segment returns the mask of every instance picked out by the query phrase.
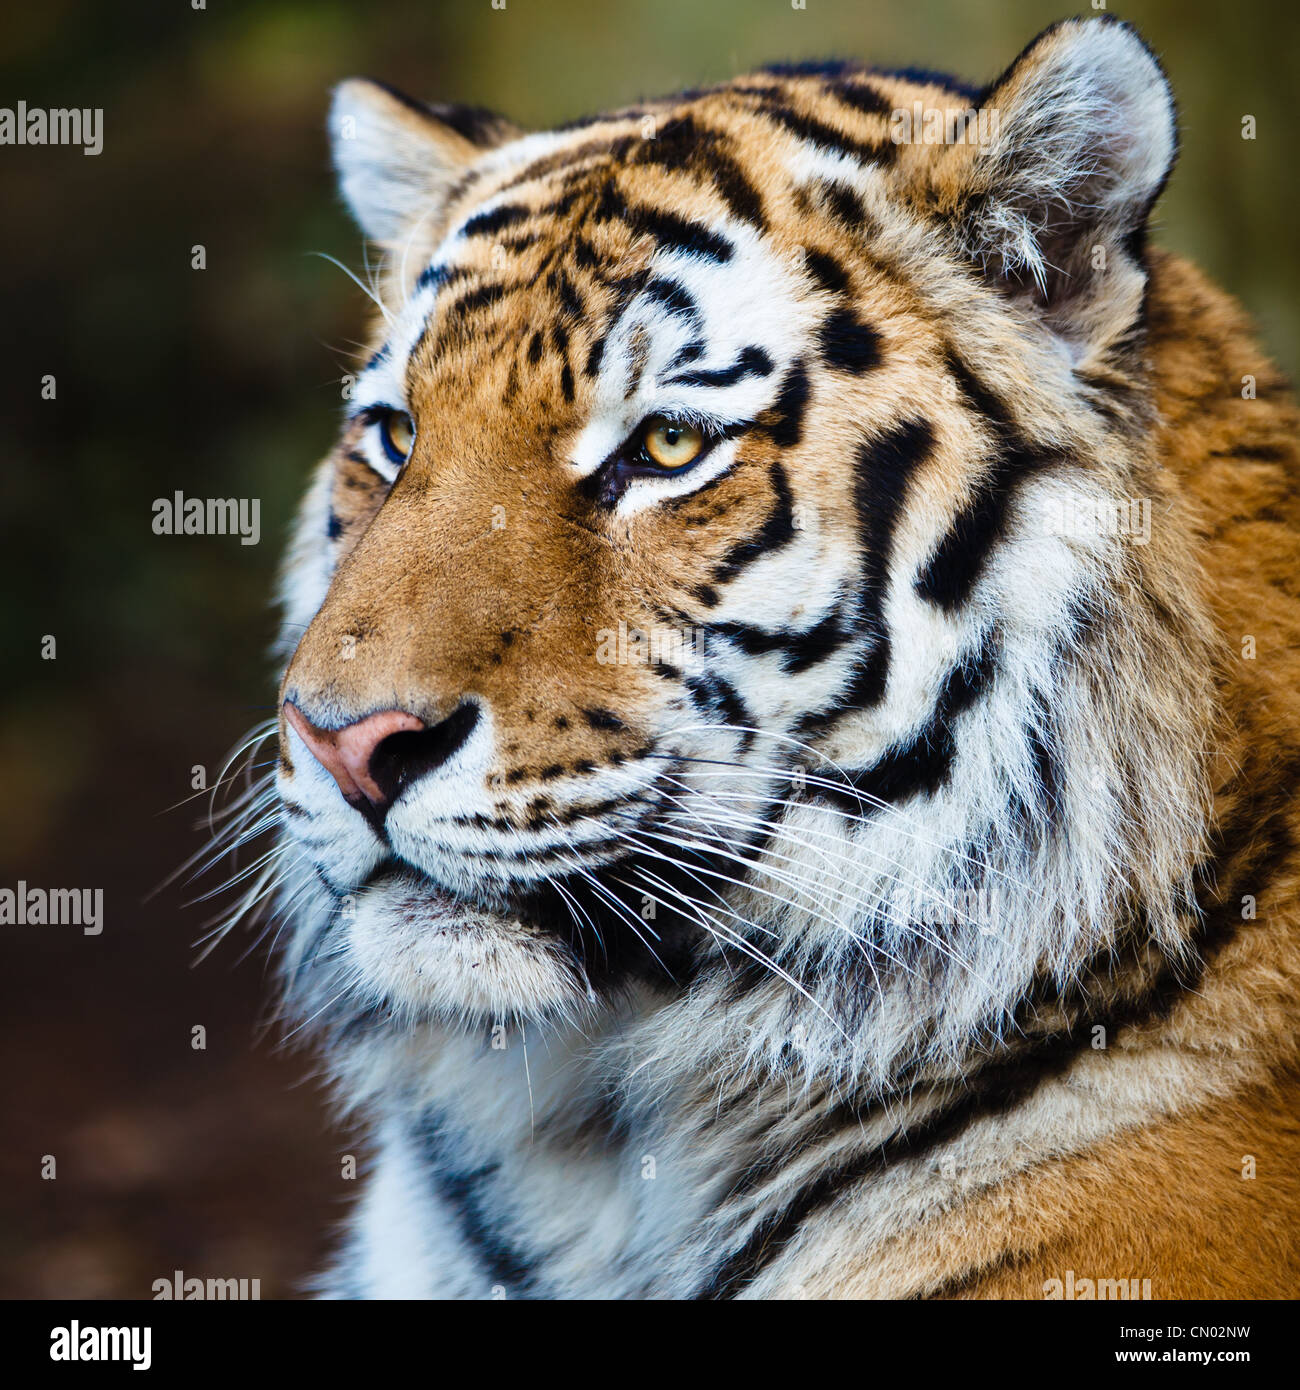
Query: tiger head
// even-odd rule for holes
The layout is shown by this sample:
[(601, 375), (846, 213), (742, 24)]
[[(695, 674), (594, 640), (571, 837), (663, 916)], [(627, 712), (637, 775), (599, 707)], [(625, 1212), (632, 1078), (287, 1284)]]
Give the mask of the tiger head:
[[(481, 110), (420, 104), (365, 80), (338, 89), (329, 125), (343, 197), (383, 257), (371, 354), (350, 385), (339, 443), (308, 493), (286, 573), (278, 780), (289, 847), (301, 871), (292, 970), (330, 969), (322, 1003), (406, 1021), (576, 1017), (643, 989), (744, 1012), (759, 982), (783, 1001), (781, 1047), (871, 1050), (869, 1020), (890, 1009), (932, 1036), (937, 1026), (914, 987), (948, 981), (952, 1027), (1113, 940), (1135, 913), (1175, 941), (1205, 821), (1200, 760), (1211, 710), (1204, 633), (1181, 507), (1159, 467), (1142, 327), (1150, 264), (1143, 231), (1176, 152), (1173, 102), (1158, 63), (1127, 25), (1096, 19), (1051, 28), (982, 92), (929, 76), (794, 65), (530, 135)], [(1142, 513), (1155, 517), (1145, 536), (1100, 521)]]

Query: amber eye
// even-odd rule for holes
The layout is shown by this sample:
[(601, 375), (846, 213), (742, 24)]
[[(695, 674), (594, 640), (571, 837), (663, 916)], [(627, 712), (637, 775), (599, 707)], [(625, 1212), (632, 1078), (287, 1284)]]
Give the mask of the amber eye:
[(667, 470), (676, 471), (693, 462), (703, 450), (705, 439), (701, 431), (686, 422), (656, 415), (646, 422), (642, 436), (643, 449), (649, 460), (659, 467)]
[(415, 432), (413, 423), (409, 415), (401, 411), (389, 410), (384, 413), (379, 422), (380, 439), (385, 452), (391, 462), (399, 465), (405, 462), (412, 448)]

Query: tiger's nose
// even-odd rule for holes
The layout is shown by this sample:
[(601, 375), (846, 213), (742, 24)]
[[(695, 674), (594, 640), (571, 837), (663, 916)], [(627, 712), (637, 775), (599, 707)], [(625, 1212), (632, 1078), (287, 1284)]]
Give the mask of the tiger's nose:
[(453, 714), (430, 728), (414, 714), (399, 710), (381, 711), (334, 731), (315, 727), (291, 701), (284, 701), (285, 718), (302, 739), (318, 762), (330, 773), (348, 803), (381, 817), (410, 782), (448, 760), (464, 744), (479, 719), (477, 704), (463, 703)]

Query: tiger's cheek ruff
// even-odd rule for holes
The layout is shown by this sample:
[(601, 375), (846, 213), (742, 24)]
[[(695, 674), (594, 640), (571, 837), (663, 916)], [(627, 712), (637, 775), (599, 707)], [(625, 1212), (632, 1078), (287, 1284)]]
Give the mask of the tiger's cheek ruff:
[[(1278, 1033), (1266, 1002), (1223, 1043), (1219, 953), (1257, 951), (1261, 1001), (1289, 974), (1266, 932), (1239, 942), (1212, 886), (1286, 857), (1285, 809), (1252, 787), (1267, 834), (1215, 825), (1210, 749), (1243, 763), (1231, 719), (1254, 719), (1226, 667), (1195, 499), (1199, 439), (1171, 451), (1164, 419), (1218, 418), (1226, 406), (1167, 380), (1219, 380), (1222, 363), (1170, 370), (1171, 352), (1209, 350), (1177, 317), (1219, 322), (1218, 300), (1142, 243), (1146, 219), (1173, 156), (1172, 104), (1159, 66), (1129, 28), (1106, 19), (1050, 29), (980, 98), (1002, 117), (989, 141), (933, 147), (892, 138), (891, 112), (921, 104), (963, 111), (977, 95), (955, 84), (839, 68), (775, 71), (539, 135), (347, 83), (336, 107), (368, 128), (335, 154), (359, 222), (386, 245), (388, 314), (357, 384), (340, 448), (308, 493), (285, 579), (284, 694), (323, 741), (389, 710), (421, 740), (473, 702), (474, 730), (378, 804), (359, 805), (287, 727), (282, 738), (290, 1001), (325, 1039), (344, 1102), (375, 1120), (380, 1169), (330, 1287), (338, 1294), (732, 1297), (858, 1290), (913, 1296), (980, 1277), (961, 1213), (1133, 1128), (1151, 1128), (1257, 1081)], [(662, 417), (710, 441), (695, 464), (660, 471), (626, 455), (646, 421)], [(1149, 535), (1066, 523), (1135, 499), (1150, 503)], [(375, 429), (397, 411), (412, 422), (400, 461)], [(1215, 457), (1259, 447), (1221, 420)], [(1223, 320), (1238, 357), (1254, 360), (1242, 330)], [(931, 1247), (921, 1233), (951, 1217), (955, 1228)]]

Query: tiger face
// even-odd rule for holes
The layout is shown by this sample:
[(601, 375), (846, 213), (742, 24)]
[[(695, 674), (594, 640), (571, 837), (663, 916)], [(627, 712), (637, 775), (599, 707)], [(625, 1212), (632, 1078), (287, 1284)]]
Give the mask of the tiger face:
[[(1177, 526), (1141, 550), (1050, 522), (1125, 497), (1162, 495), (1149, 455), (1141, 346), (1145, 218), (1174, 157), (1173, 107), (1155, 59), (1121, 23), (1067, 23), (1047, 33), (985, 92), (847, 68), (778, 70), (534, 135), (478, 111), (419, 105), (364, 81), (340, 87), (330, 122), (342, 190), (363, 229), (385, 252), (373, 351), (351, 389), (339, 443), (307, 499), (288, 573), (278, 781), (290, 839), (328, 898), (318, 926), (351, 989), (409, 1017), (572, 1017), (631, 987), (679, 990), (717, 959), (773, 968), (826, 1012), (815, 982), (832, 959), (863, 957), (878, 980), (923, 895), (968, 883), (972, 865), (1063, 879), (1046, 827), (1069, 822), (1081, 851), (1106, 860), (1117, 897), (1185, 871), (1195, 836), (1176, 822), (1151, 839), (1122, 798), (1125, 758), (1174, 739), (1159, 690), (1138, 699), (1129, 743), (1089, 738), (1097, 672), (1160, 653), (1199, 690), (1193, 622), (1167, 590)], [(1114, 906), (1097, 894), (1040, 926), (1058, 952)], [(1159, 624), (1119, 598), (1143, 592), (1165, 612)], [(1040, 954), (1015, 937), (1026, 972)]]

